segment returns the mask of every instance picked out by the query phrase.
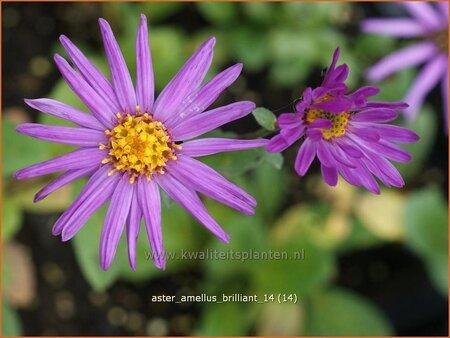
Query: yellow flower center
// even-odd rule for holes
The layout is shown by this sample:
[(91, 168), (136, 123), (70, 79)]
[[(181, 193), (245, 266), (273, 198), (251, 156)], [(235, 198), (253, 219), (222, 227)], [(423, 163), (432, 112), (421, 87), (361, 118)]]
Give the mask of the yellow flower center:
[[(322, 119), (326, 119), (331, 121), (331, 128), (327, 129), (323, 128), (319, 128), (325, 140), (330, 140), (331, 138), (344, 136), (346, 132), (346, 129), (350, 115), (351, 114), (347, 111), (337, 114), (331, 113), (323, 110), (317, 109), (309, 109), (305, 111), (304, 119), (306, 123), (310, 123), (314, 122), (318, 118)], [(316, 103), (325, 102), (332, 98), (330, 95), (326, 95), (325, 97), (317, 101)]]
[(109, 136), (109, 141), (108, 145), (100, 144), (100, 149), (109, 149), (108, 157), (101, 162), (104, 164), (112, 162), (115, 168), (108, 174), (111, 175), (117, 171), (127, 171), (130, 175), (130, 183), (134, 183), (136, 176), (145, 175), (149, 181), (153, 173), (164, 173), (164, 168), (169, 160), (176, 160), (175, 149), (181, 149), (181, 146), (174, 143), (170, 138), (165, 127), (161, 122), (153, 120), (151, 115), (146, 113), (141, 115), (138, 108), (136, 115), (124, 114), (117, 113), (118, 123), (112, 130), (106, 130), (105, 134)]

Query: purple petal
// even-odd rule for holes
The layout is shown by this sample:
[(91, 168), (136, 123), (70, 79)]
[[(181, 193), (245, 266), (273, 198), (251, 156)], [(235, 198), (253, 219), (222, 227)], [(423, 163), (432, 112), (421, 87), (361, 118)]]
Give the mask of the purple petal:
[(420, 72), (406, 95), (405, 100), (409, 105), (409, 108), (405, 109), (404, 113), (406, 118), (410, 121), (414, 119), (417, 113), (420, 109), (424, 101), (426, 96), (436, 85), (443, 76), (447, 76), (447, 69), (448, 57), (445, 55), (439, 55), (427, 63)]
[(327, 119), (317, 118), (317, 119), (313, 121), (314, 122), (308, 124), (308, 128), (315, 128), (324, 129), (328, 129), (332, 127), (332, 123), (331, 121)]
[[(362, 139), (354, 135), (349, 134), (348, 138), (352, 140), (352, 142), (360, 147), (360, 149), (364, 149), (364, 151), (374, 152), (387, 158), (399, 162), (408, 162), (412, 159), (410, 154), (405, 150), (382, 139), (377, 142), (369, 142)], [(366, 156), (370, 157), (370, 154), (366, 155)]]
[(83, 168), (79, 169), (69, 170), (43, 187), (35, 196), (33, 200), (35, 203), (43, 199), (56, 190), (80, 178), (85, 176), (89, 176), (95, 172), (99, 168), (98, 164), (97, 166)]
[(114, 91), (110, 83), (107, 79), (71, 41), (66, 36), (62, 35), (60, 37), (60, 41), (70, 58), (86, 82), (92, 87), (108, 106), (110, 111), (115, 112), (120, 112), (121, 110), (116, 98)]
[(409, 46), (392, 53), (387, 56), (367, 70), (367, 77), (372, 81), (379, 81), (388, 76), (402, 69), (417, 65), (424, 62), (432, 57), (437, 53), (437, 49), (434, 43), (426, 41)]
[(349, 170), (354, 172), (354, 175), (357, 175), (362, 186), (363, 186), (370, 191), (375, 194), (380, 194), (381, 190), (378, 184), (371, 174), (368, 169), (362, 165), (354, 169), (349, 169)]
[(348, 96), (350, 97), (354, 97), (362, 95), (362, 96), (367, 97), (373, 96), (377, 95), (380, 91), (381, 90), (377, 87), (373, 86), (365, 86), (361, 87), (357, 90)]
[(97, 130), (104, 130), (105, 128), (96, 118), (90, 115), (70, 106), (55, 100), (43, 98), (41, 99), (25, 99), (25, 102), (31, 107), (40, 111), (44, 113), (64, 119), (84, 127)]
[(388, 122), (396, 119), (397, 115), (396, 111), (388, 108), (370, 108), (357, 113), (352, 116), (350, 120), (357, 122)]
[(57, 66), (61, 74), (69, 86), (80, 98), (94, 115), (96, 119), (109, 129), (113, 126), (113, 122), (116, 118), (114, 113), (106, 103), (79, 74), (74, 71), (67, 62), (67, 61), (57, 54), (55, 54), (54, 59)]
[(360, 180), (359, 176), (355, 175), (356, 173), (355, 171), (356, 167), (354, 168), (350, 168), (345, 166), (341, 166), (340, 168), (339, 166), (339, 172), (346, 181), (351, 184), (355, 186), (362, 186), (361, 180)]
[(141, 14), (141, 19), (136, 38), (136, 99), (141, 111), (144, 112), (151, 113), (152, 111), (154, 100), (154, 78), (151, 54), (150, 50), (146, 15)]
[(320, 162), (325, 166), (330, 168), (335, 166), (336, 168), (337, 164), (329, 148), (327, 142), (329, 141), (322, 140), (316, 143), (316, 148), (317, 156)]
[(281, 129), (299, 128), (302, 123), (303, 123), (302, 118), (303, 114), (301, 113), (285, 113), (278, 116), (277, 121), (278, 124)]
[(362, 125), (355, 123), (346, 130), (356, 135), (360, 138), (367, 141), (372, 142), (377, 142), (380, 138), (380, 136), (375, 129), (371, 128), (371, 126)]
[(361, 27), (362, 31), (368, 33), (372, 33), (380, 35), (385, 35), (394, 37), (407, 38), (416, 37), (425, 35), (427, 31), (422, 25), (415, 21), (411, 19), (405, 18), (396, 18), (392, 19), (367, 19), (363, 21)]
[(315, 147), (315, 143), (310, 141), (309, 139), (306, 139), (301, 146), (297, 155), (295, 162), (295, 170), (300, 176), (304, 176), (311, 164), (314, 159), (316, 151)]
[(443, 24), (448, 24), (449, 6), (449, 5), (448, 1), (442, 1), (436, 3), (438, 7), (439, 12), (441, 13), (442, 19), (443, 20), (441, 20)]
[(127, 226), (127, 231), (128, 253), (129, 263), (133, 271), (136, 269), (136, 245), (140, 229), (141, 224), (142, 212), (140, 209), (136, 189), (134, 192), (132, 201), (130, 206), (130, 210), (126, 226)]
[(266, 149), (267, 149), (268, 152), (273, 153), (277, 153), (282, 151), (288, 148), (291, 144), (287, 143), (284, 136), (280, 134), (279, 134), (270, 139)]
[(210, 131), (232, 121), (243, 117), (252, 112), (255, 108), (255, 103), (248, 101), (241, 101), (229, 105), (217, 108), (195, 116), (181, 123), (170, 131), (174, 141), (180, 141), (190, 139)]
[(374, 151), (385, 156), (385, 157), (398, 162), (402, 162), (402, 163), (411, 161), (412, 159), (411, 155), (405, 150), (389, 142), (382, 139), (377, 143), (373, 143), (369, 144), (371, 145), (375, 144)]
[(353, 168), (355, 167), (354, 163), (354, 159), (350, 158), (336, 143), (331, 140), (330, 142), (324, 142), (324, 145), (328, 147), (329, 150), (336, 161), (348, 167)]
[(332, 71), (329, 71), (325, 77), (324, 82), (323, 80), (322, 86), (327, 88), (329, 89), (342, 88), (342, 84), (346, 79), (347, 78), (349, 73), (349, 69), (347, 65), (346, 64), (342, 64)]
[(341, 113), (348, 110), (350, 108), (351, 104), (351, 100), (345, 97), (338, 97), (323, 102), (317, 103), (312, 105), (311, 108), (316, 109), (324, 110), (328, 112), (335, 113)]
[(308, 108), (311, 103), (313, 98), (312, 96), (313, 92), (311, 88), (309, 87), (304, 90), (301, 98), (295, 105), (295, 110), (298, 114), (299, 113), (303, 114), (305, 109)]
[(427, 28), (432, 30), (439, 29), (442, 25), (442, 21), (439, 15), (435, 10), (431, 4), (424, 2), (420, 2), (403, 2), (402, 4), (411, 15), (423, 26)]
[(124, 228), (129, 212), (134, 190), (134, 186), (130, 184), (128, 175), (124, 175), (119, 180), (112, 195), (110, 204), (106, 214), (102, 231), (100, 238), (99, 253), (100, 261), (100, 265), (103, 270), (107, 270), (110, 266), (114, 258), (120, 238), (123, 232)]
[(98, 147), (99, 143), (107, 143), (107, 137), (103, 132), (85, 128), (78, 128), (58, 126), (50, 126), (34, 123), (25, 123), (17, 126), (15, 131), (41, 140), (59, 143), (82, 147)]
[(329, 89), (324, 87), (319, 86), (314, 89), (311, 94), (312, 96), (312, 100), (315, 101), (319, 100), (320, 99), (326, 95), (328, 93)]
[(338, 177), (338, 173), (336, 168), (335, 167), (331, 168), (329, 168), (323, 165), (321, 165), (321, 170), (322, 176), (324, 180), (327, 184), (331, 186), (335, 186), (337, 185)]
[(359, 148), (354, 145), (353, 144), (353, 143), (345, 138), (340, 138), (337, 140), (335, 140), (335, 143), (348, 155), (353, 158), (360, 158), (364, 156), (364, 155)]
[(275, 153), (280, 152), (286, 149), (303, 136), (304, 132), (304, 127), (288, 129), (281, 129), (280, 134), (272, 138), (269, 142), (266, 148), (268, 152)]
[(119, 175), (108, 176), (108, 173), (113, 167), (106, 165), (97, 170), (88, 181), (78, 196), (68, 209), (61, 215), (54, 225), (52, 233), (56, 235), (62, 234), (62, 240), (66, 241), (72, 238), (82, 227), (92, 214), (106, 202), (111, 196), (120, 177)]
[(317, 129), (312, 129), (308, 128), (306, 133), (308, 138), (312, 140), (313, 141), (317, 142), (323, 139), (323, 135), (321, 131)]
[(180, 182), (192, 189), (208, 196), (220, 202), (245, 214), (250, 215), (254, 214), (254, 207), (257, 205), (255, 199), (237, 186), (230, 182), (217, 172), (208, 166), (198, 161), (185, 156), (179, 156), (177, 162), (168, 169)]
[(371, 126), (372, 130), (373, 129), (379, 134), (381, 138), (391, 142), (410, 143), (417, 142), (420, 138), (416, 133), (408, 129), (401, 127), (393, 125), (388, 125), (379, 124)]
[(176, 124), (183, 120), (201, 113), (211, 105), (223, 91), (235, 81), (239, 75), (242, 69), (242, 64), (236, 64), (223, 71), (210, 80), (184, 99), (176, 110), (177, 111), (167, 119), (166, 124), (169, 127), (176, 126)]
[(140, 177), (137, 183), (138, 184), (137, 189), (140, 209), (142, 210), (145, 222), (149, 242), (152, 250), (154, 263), (157, 268), (164, 270), (166, 262), (165, 259), (165, 253), (162, 238), (161, 215), (161, 208), (160, 195), (158, 186), (154, 180), (149, 181), (144, 177)]
[(169, 174), (166, 174), (157, 176), (158, 183), (164, 190), (174, 201), (182, 206), (210, 231), (222, 241), (228, 244), (229, 240), (229, 236), (220, 226), (208, 213), (205, 207), (195, 192), (182, 184)]
[(136, 98), (131, 78), (123, 56), (109, 24), (106, 20), (100, 18), (99, 23), (103, 41), (105, 51), (108, 61), (110, 67), (113, 87), (118, 101), (123, 112), (128, 113), (134, 113), (136, 108)]
[(212, 37), (205, 41), (190, 58), (170, 82), (163, 90), (155, 102), (154, 115), (156, 119), (164, 122), (173, 114), (177, 111), (177, 109), (182, 102), (188, 95), (196, 90), (205, 76), (210, 66), (213, 55), (213, 49), (215, 42), (215, 38)]
[(394, 166), (388, 161), (384, 158), (374, 153), (369, 157), (361, 159), (362, 163), (377, 177), (388, 187), (400, 187), (404, 186), (404, 182), (401, 176)]
[(181, 153), (193, 157), (197, 157), (210, 155), (223, 152), (243, 150), (266, 146), (269, 141), (265, 139), (245, 140), (236, 139), (216, 138), (205, 138), (189, 141), (183, 143)]
[(378, 184), (371, 174), (369, 170), (361, 163), (357, 168), (340, 167), (339, 170), (344, 179), (350, 183), (356, 186), (360, 186), (364, 187), (370, 191), (375, 194), (380, 194), (380, 188)]
[(333, 51), (332, 61), (327, 71), (327, 75), (331, 72), (335, 70), (336, 65), (340, 55), (340, 47), (336, 48), (334, 52)]
[(99, 165), (103, 159), (107, 157), (107, 152), (100, 150), (97, 148), (88, 148), (84, 149), (79, 149), (43, 162), (36, 164), (30, 166), (17, 171), (14, 176), (19, 180), (41, 176), (53, 173), (60, 171), (64, 171), (72, 169), (79, 169)]
[(403, 102), (390, 102), (374, 101), (373, 101), (366, 102), (365, 107), (366, 108), (389, 108), (395, 110), (401, 110), (405, 109), (409, 106), (407, 103)]

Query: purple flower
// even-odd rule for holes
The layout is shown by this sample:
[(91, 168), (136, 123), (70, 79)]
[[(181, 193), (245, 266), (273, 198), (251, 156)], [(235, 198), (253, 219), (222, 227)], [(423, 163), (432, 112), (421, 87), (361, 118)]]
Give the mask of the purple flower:
[(145, 223), (156, 267), (165, 269), (165, 258), (162, 238), (160, 187), (176, 202), (182, 206), (223, 242), (229, 242), (229, 236), (209, 214), (197, 194), (202, 193), (245, 214), (254, 214), (255, 199), (211, 168), (194, 158), (222, 152), (254, 148), (266, 145), (266, 140), (244, 140), (217, 138), (192, 139), (250, 113), (255, 107), (254, 103), (246, 101), (238, 102), (204, 112), (228, 86), (234, 82), (241, 72), (242, 64), (237, 64), (225, 70), (206, 83), (202, 84), (213, 57), (214, 38), (210, 38), (201, 45), (155, 100), (153, 74), (146, 17), (142, 15), (136, 38), (136, 83), (134, 87), (122, 54), (107, 21), (100, 19), (99, 23), (112, 78), (109, 82), (67, 37), (61, 36), (60, 40), (78, 73), (59, 54), (54, 57), (56, 64), (67, 83), (94, 115), (87, 114), (63, 103), (48, 99), (25, 100), (28, 105), (45, 113), (65, 119), (77, 124), (79, 128), (24, 123), (16, 128), (18, 132), (43, 140), (73, 145), (81, 148), (70, 153), (17, 171), (15, 175), (17, 180), (66, 171), (36, 194), (35, 201), (39, 201), (57, 189), (83, 176), (90, 176), (88, 182), (73, 203), (56, 222), (53, 229), (53, 235), (61, 235), (63, 241), (69, 240), (80, 230), (91, 215), (107, 201), (111, 199), (100, 238), (100, 266), (107, 270), (113, 260), (119, 240), (126, 225), (130, 267), (136, 268), (136, 242), (142, 217)]
[(333, 187), (337, 184), (338, 173), (351, 184), (364, 187), (377, 195), (381, 192), (375, 177), (388, 187), (402, 187), (404, 182), (400, 174), (389, 161), (406, 162), (411, 161), (411, 155), (393, 143), (408, 143), (417, 141), (419, 137), (413, 132), (401, 127), (382, 123), (394, 120), (397, 116), (396, 109), (406, 109), (407, 104), (400, 102), (390, 102), (368, 101), (368, 97), (376, 95), (380, 89), (370, 86), (362, 87), (349, 95), (344, 82), (348, 75), (349, 70), (346, 64), (336, 66), (340, 50), (336, 49), (332, 62), (325, 75), (322, 85), (316, 89), (306, 88), (301, 99), (296, 105), (294, 113), (281, 114), (277, 120), (281, 132), (271, 139), (267, 147), (269, 152), (281, 152), (301, 138), (302, 142), (295, 161), (295, 171), (301, 176), (305, 175), (316, 155), (321, 163), (321, 173), (326, 183)]
[(409, 120), (413, 120), (420, 109), (428, 93), (441, 81), (445, 122), (447, 126), (448, 119), (448, 2), (438, 2), (434, 5), (424, 2), (403, 2), (402, 4), (412, 17), (410, 18), (372, 19), (363, 20), (361, 28), (365, 32), (401, 38), (408, 38), (421, 39), (412, 45), (399, 50), (385, 57), (367, 71), (368, 78), (373, 81), (378, 81), (404, 68), (425, 64), (407, 93), (405, 100), (411, 106), (405, 110), (405, 115)]

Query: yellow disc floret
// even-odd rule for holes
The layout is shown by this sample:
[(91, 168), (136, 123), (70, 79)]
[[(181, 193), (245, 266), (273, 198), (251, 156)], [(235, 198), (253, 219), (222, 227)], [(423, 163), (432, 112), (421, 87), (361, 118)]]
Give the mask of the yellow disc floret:
[(139, 114), (133, 115), (128, 114), (124, 115), (117, 113), (118, 123), (112, 130), (106, 130), (105, 132), (109, 137), (109, 145), (100, 144), (100, 149), (109, 148), (108, 156), (102, 162), (103, 164), (112, 162), (114, 169), (109, 173), (112, 174), (117, 171), (127, 171), (130, 175), (130, 183), (134, 183), (136, 176), (145, 175), (150, 181), (152, 173), (164, 173), (164, 168), (169, 160), (176, 160), (175, 150), (182, 147), (172, 142), (164, 125), (158, 121), (154, 121), (150, 115), (146, 113), (142, 115)]
[[(347, 111), (337, 114), (318, 109), (307, 109), (305, 112), (304, 119), (307, 124), (314, 122), (317, 118), (323, 119), (328, 119), (331, 123), (331, 127), (328, 129), (322, 128), (318, 129), (321, 131), (322, 135), (325, 140), (329, 140), (335, 137), (340, 137), (345, 135), (350, 113)], [(331, 96), (327, 95), (316, 103), (323, 102), (329, 100)]]

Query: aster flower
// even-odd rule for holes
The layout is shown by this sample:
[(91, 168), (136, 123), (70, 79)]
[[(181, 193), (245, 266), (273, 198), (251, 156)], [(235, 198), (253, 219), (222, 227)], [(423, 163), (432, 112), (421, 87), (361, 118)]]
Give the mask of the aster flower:
[(42, 140), (78, 146), (75, 151), (20, 170), (14, 174), (18, 180), (66, 171), (35, 194), (35, 202), (41, 200), (57, 189), (81, 177), (90, 176), (89, 180), (73, 203), (54, 224), (53, 235), (61, 235), (63, 242), (71, 239), (99, 207), (110, 200), (100, 239), (100, 266), (107, 270), (113, 260), (119, 240), (126, 225), (129, 261), (132, 268), (136, 266), (136, 242), (143, 217), (155, 264), (160, 269), (166, 268), (162, 236), (160, 186), (169, 197), (189, 211), (194, 217), (223, 242), (229, 242), (229, 236), (209, 214), (197, 194), (202, 193), (245, 214), (254, 214), (255, 199), (211, 168), (193, 158), (223, 152), (247, 149), (264, 146), (267, 140), (244, 140), (217, 138), (192, 139), (250, 113), (255, 107), (253, 102), (244, 101), (205, 111), (227, 87), (235, 81), (242, 69), (241, 63), (234, 65), (202, 84), (213, 57), (214, 38), (210, 38), (201, 45), (155, 100), (153, 74), (146, 19), (142, 14), (136, 37), (136, 83), (134, 87), (122, 54), (107, 21), (98, 19), (112, 78), (111, 83), (66, 36), (61, 36), (60, 40), (77, 71), (61, 56), (55, 55), (54, 60), (64, 79), (90, 110), (92, 115), (51, 99), (25, 100), (28, 105), (45, 113), (62, 118), (77, 124), (78, 128), (25, 123), (18, 126), (16, 131)]
[(411, 155), (393, 143), (406, 143), (418, 141), (419, 137), (413, 132), (405, 128), (382, 123), (394, 120), (397, 116), (396, 110), (406, 108), (407, 104), (400, 102), (390, 102), (368, 101), (367, 98), (377, 94), (380, 89), (370, 86), (362, 87), (349, 95), (345, 82), (350, 69), (344, 64), (336, 66), (339, 55), (339, 49), (335, 50), (331, 64), (326, 73), (321, 86), (315, 89), (307, 88), (295, 108), (295, 113), (281, 114), (277, 120), (281, 132), (271, 139), (267, 147), (269, 152), (281, 152), (299, 140), (303, 140), (295, 161), (295, 171), (301, 176), (305, 175), (314, 159), (317, 155), (321, 165), (321, 173), (325, 182), (331, 186), (336, 186), (339, 174), (352, 185), (364, 187), (375, 194), (380, 194), (380, 187), (375, 177), (388, 187), (402, 187), (404, 182), (400, 174), (389, 161), (406, 162), (411, 161)]
[(377, 19), (373, 18), (364, 20), (361, 26), (364, 32), (401, 38), (408, 38), (421, 39), (412, 45), (396, 51), (382, 59), (367, 71), (368, 80), (378, 81), (402, 69), (424, 64), (409, 90), (404, 100), (411, 106), (405, 110), (406, 119), (413, 120), (420, 109), (427, 95), (436, 85), (440, 80), (442, 92), (444, 115), (446, 126), (448, 121), (448, 2), (438, 2), (434, 4), (423, 2), (404, 2), (400, 4), (411, 14), (411, 18), (389, 18)]

